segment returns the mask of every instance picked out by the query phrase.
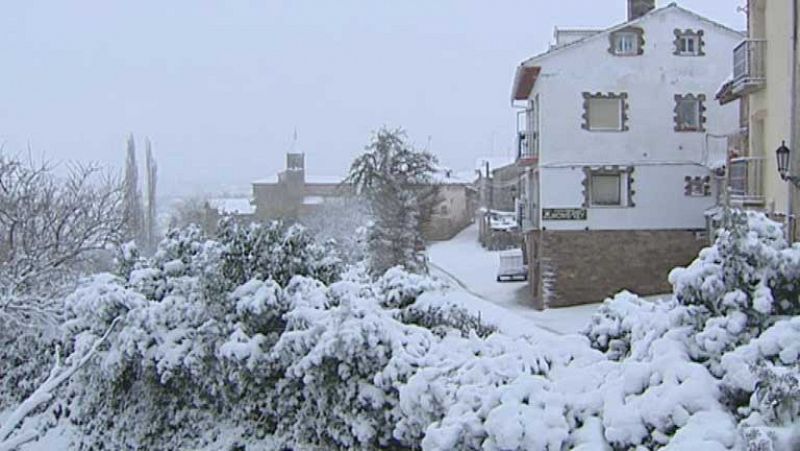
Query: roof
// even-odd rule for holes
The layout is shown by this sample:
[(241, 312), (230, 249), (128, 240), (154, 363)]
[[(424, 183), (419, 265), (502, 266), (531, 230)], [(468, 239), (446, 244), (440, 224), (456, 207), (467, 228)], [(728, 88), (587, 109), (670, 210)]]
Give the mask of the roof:
[(447, 168), (441, 168), (435, 172), (432, 177), (435, 183), (450, 185), (470, 185), (474, 183), (476, 177), (472, 171), (463, 171), (459, 172), (453, 171)]
[[(512, 89), (512, 102), (516, 100), (524, 100), (528, 98), (541, 69), (535, 64), (553, 55), (576, 48), (591, 40), (604, 38), (610, 33), (629, 26), (638, 24), (652, 17), (663, 14), (668, 11), (678, 11), (693, 17), (729, 33), (735, 34), (741, 37), (745, 37), (746, 33), (738, 31), (686, 9), (673, 2), (665, 6), (653, 10), (636, 19), (618, 24), (594, 34), (563, 45), (557, 46), (523, 61), (517, 68)], [(539, 71), (531, 71), (530, 69), (538, 67)], [(535, 77), (531, 78), (535, 72)]]
[(514, 84), (513, 100), (524, 100), (528, 98), (533, 87), (541, 71), (541, 67), (537, 66), (529, 67), (522, 66), (516, 72)]
[(303, 205), (319, 205), (325, 203), (325, 197), (321, 196), (304, 196), (303, 201)]
[(255, 214), (255, 207), (249, 198), (212, 198), (207, 201), (210, 207), (221, 214), (246, 215)]
[[(342, 183), (346, 178), (342, 176), (305, 176), (305, 184), (321, 184), (338, 185)], [(275, 184), (279, 183), (279, 177), (277, 174), (266, 178), (256, 180), (251, 183), (255, 184)]]
[(512, 157), (483, 157), (478, 159), (475, 163), (475, 168), (479, 170), (482, 174), (486, 172), (486, 163), (489, 163), (489, 170), (491, 171), (515, 164), (516, 160)]

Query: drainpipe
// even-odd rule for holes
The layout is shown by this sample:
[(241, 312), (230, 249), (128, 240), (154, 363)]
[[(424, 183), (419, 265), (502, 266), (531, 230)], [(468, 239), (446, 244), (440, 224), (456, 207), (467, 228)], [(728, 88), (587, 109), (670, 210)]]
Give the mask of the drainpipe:
[[(789, 174), (796, 174), (797, 163), (796, 163), (798, 152), (797, 146), (800, 140), (798, 141), (796, 120), (797, 118), (797, 69), (798, 59), (797, 55), (798, 47), (798, 0), (792, 0), (792, 30), (791, 53), (790, 61), (791, 65), (790, 109), (790, 117), (789, 146), (792, 150), (795, 157), (790, 160)], [(790, 243), (794, 241), (795, 235), (796, 219), (794, 215), (794, 201), (796, 188), (793, 183), (789, 183), (787, 216), (788, 220), (787, 227), (787, 238)]]

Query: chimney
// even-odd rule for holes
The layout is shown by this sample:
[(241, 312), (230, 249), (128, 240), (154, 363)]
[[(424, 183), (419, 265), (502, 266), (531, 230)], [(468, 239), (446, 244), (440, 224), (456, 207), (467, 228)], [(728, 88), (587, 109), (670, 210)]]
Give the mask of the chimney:
[(655, 0), (628, 0), (628, 21), (632, 21), (637, 19), (643, 16), (651, 11), (655, 8)]

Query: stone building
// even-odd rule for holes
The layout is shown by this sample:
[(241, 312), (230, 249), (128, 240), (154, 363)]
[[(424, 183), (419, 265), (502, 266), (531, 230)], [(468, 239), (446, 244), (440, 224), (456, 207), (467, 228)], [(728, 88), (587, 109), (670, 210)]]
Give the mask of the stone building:
[[(351, 202), (363, 202), (354, 196), (354, 189), (351, 185), (344, 183), (344, 177), (318, 176), (310, 176), (306, 174), (304, 157), (303, 153), (288, 153), (286, 160), (286, 168), (274, 177), (253, 182), (252, 216), (257, 220), (273, 220), (302, 221), (316, 214), (330, 215), (353, 210)], [(427, 223), (422, 225), (423, 235), (430, 241), (450, 239), (473, 221), (476, 204), (476, 192), (473, 181), (466, 177), (460, 176), (447, 169), (442, 169), (434, 175), (434, 181), (439, 187), (439, 198)], [(314, 218), (313, 222), (318, 223), (320, 218)]]
[(689, 264), (705, 243), (705, 211), (716, 204), (712, 170), (725, 155), (710, 155), (707, 143), (710, 136), (722, 135), (737, 123), (737, 109), (711, 101), (718, 88), (730, 74), (730, 54), (744, 35), (674, 4), (656, 9), (654, 0), (628, 0), (628, 21), (603, 30), (556, 30), (554, 43), (547, 52), (524, 61), (516, 70), (511, 99), (524, 118), (519, 130), (519, 152), (517, 164), (521, 169), (519, 221), (524, 233), (533, 303), (538, 309), (599, 301), (625, 288), (645, 295), (669, 292), (668, 274), (672, 267)]
[(442, 169), (434, 175), (434, 183), (438, 185), (438, 203), (434, 206), (430, 219), (427, 224), (422, 225), (423, 234), (426, 240), (431, 241), (449, 240), (474, 221), (478, 194), (473, 177), (462, 174), (456, 174), (448, 169)]
[(251, 199), (239, 197), (229, 197), (225, 198), (211, 198), (206, 201), (204, 205), (204, 211), (202, 228), (208, 233), (213, 234), (216, 230), (220, 220), (225, 217), (230, 217), (242, 223), (248, 223), (255, 220), (255, 208)]
[(272, 220), (276, 219), (297, 220), (319, 208), (326, 202), (337, 201), (352, 194), (352, 187), (347, 185), (343, 184), (343, 177), (319, 176), (306, 176), (304, 154), (300, 153), (288, 153), (286, 157), (286, 169), (272, 178), (254, 181), (252, 184), (255, 215), (259, 220)]

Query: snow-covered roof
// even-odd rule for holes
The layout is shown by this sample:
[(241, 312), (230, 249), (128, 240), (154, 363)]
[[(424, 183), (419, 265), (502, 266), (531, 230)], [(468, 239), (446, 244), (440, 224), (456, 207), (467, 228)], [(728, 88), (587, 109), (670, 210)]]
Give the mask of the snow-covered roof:
[(515, 163), (514, 157), (480, 157), (476, 162), (476, 169), (481, 171), (485, 171), (486, 164), (488, 161), (490, 170), (492, 170), (511, 165)]
[(343, 182), (346, 177), (340, 176), (307, 176), (305, 180), (307, 184), (339, 184)]
[(512, 88), (512, 100), (521, 100), (521, 91), (530, 91), (538, 76), (538, 71), (532, 74), (531, 70), (536, 69), (535, 64), (548, 57), (577, 47), (589, 41), (596, 39), (605, 39), (608, 34), (630, 26), (638, 24), (654, 16), (661, 15), (668, 11), (678, 11), (729, 33), (735, 34), (741, 37), (745, 37), (746, 33), (738, 31), (682, 7), (673, 2), (663, 7), (655, 9), (634, 20), (624, 22), (610, 27), (604, 30), (598, 30), (598, 32), (559, 46), (552, 47), (546, 51), (525, 60), (517, 67)]
[(230, 214), (247, 215), (255, 213), (255, 207), (249, 198), (214, 198), (207, 200), (210, 207), (216, 210), (221, 214)]
[(434, 183), (456, 185), (469, 185), (475, 182), (476, 176), (473, 171), (461, 171), (457, 172), (446, 168), (439, 168), (433, 175), (433, 179)]
[(271, 176), (261, 179), (256, 180), (251, 183), (255, 184), (277, 184), (278, 182), (278, 175), (276, 174), (272, 176)]
[[(346, 179), (342, 176), (328, 176), (306, 175), (305, 180), (305, 184), (335, 184), (337, 185), (341, 183)], [(279, 181), (279, 175), (276, 174), (272, 176), (261, 179), (256, 180), (251, 183), (255, 184), (277, 184)]]
[(319, 205), (324, 203), (326, 199), (322, 196), (305, 196), (303, 199), (303, 205)]

